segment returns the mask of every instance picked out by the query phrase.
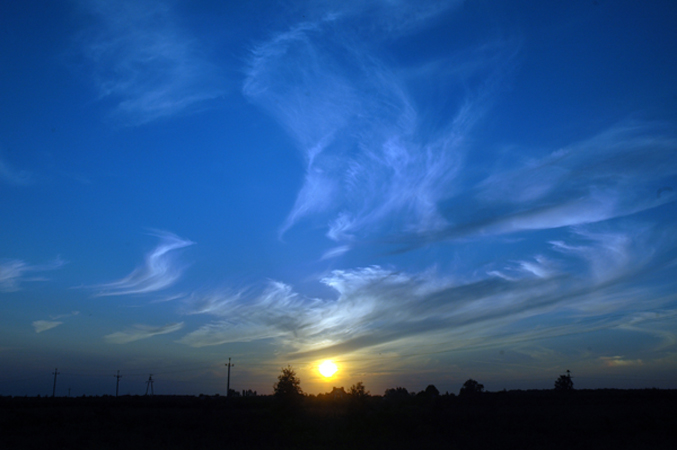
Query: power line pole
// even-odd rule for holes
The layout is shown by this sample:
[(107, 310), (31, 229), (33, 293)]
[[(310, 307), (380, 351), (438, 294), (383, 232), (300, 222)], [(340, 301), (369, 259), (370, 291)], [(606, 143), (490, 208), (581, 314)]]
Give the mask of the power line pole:
[(226, 397), (229, 397), (230, 395), (230, 370), (234, 365), (235, 364), (231, 364), (231, 359), (229, 356), (229, 362), (226, 364), (224, 364), (228, 367), (227, 386), (227, 390)]
[(149, 378), (147, 382), (146, 381), (147, 387), (145, 395), (148, 395), (148, 391), (150, 387), (151, 395), (152, 397), (154, 394), (153, 388), (153, 384), (152, 373), (151, 375), (150, 373)]
[(57, 368), (56, 367), (54, 373), (53, 371), (54, 378), (53, 389), (53, 393), (52, 397), (55, 397), (56, 383), (57, 376), (59, 373)]
[(119, 382), (121, 377), (120, 372), (121, 371), (117, 370), (117, 375), (114, 375), (115, 378), (116, 376), (116, 397), (118, 397), (119, 387)]

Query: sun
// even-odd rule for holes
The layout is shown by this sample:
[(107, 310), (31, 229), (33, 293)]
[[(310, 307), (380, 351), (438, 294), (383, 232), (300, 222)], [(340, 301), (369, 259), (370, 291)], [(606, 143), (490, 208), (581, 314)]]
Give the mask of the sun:
[(318, 366), (319, 371), (324, 377), (329, 378), (335, 374), (338, 370), (338, 368), (336, 364), (329, 360), (327, 360), (323, 362)]

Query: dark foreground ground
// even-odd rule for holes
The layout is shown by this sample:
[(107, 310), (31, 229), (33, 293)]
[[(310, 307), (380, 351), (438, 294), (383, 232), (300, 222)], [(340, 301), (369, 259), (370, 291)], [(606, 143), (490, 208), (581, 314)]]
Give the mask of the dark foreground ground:
[(653, 390), (595, 390), (558, 395), (551, 391), (517, 391), (482, 394), (479, 398), (466, 399), (454, 397), (387, 399), (372, 396), (364, 401), (305, 399), (296, 405), (284, 405), (270, 397), (237, 398), (229, 399), (214, 397), (134, 397), (42, 398), (0, 397), (0, 449), (252, 449), (529, 449), (677, 449), (677, 391)]

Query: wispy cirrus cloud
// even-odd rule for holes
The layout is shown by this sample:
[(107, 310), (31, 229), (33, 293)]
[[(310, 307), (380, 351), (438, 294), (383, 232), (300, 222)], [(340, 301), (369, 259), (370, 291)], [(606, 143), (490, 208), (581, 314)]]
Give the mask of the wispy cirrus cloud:
[[(441, 3), (427, 2), (404, 10), (416, 13), (408, 14), (397, 8), (398, 3), (375, 2), (371, 7), (360, 8), (360, 14), (355, 14), (350, 3), (337, 13), (297, 25), (253, 49), (243, 89), (245, 96), (268, 111), (292, 136), (305, 157), (306, 169), (304, 183), (280, 232), (284, 233), (302, 219), (315, 216), (327, 221), (327, 237), (344, 243), (386, 228), (418, 233), (442, 229), (448, 226), (447, 220), (439, 213), (439, 203), (450, 196), (464, 157), (467, 134), (484, 113), (492, 86), (505, 70), (516, 49), (515, 43), (504, 41), (492, 46), (481, 45), (477, 52), (465, 52), (463, 56), (474, 60), (465, 71), (454, 72), (456, 84), (446, 81), (459, 99), (454, 108), (444, 111), (443, 125), (432, 126), (422, 119), (419, 102), (408, 86), (427, 86), (431, 75), (423, 68), (412, 70), (386, 64), (376, 56), (367, 43), (371, 37), (356, 37), (351, 30), (356, 21), (368, 22), (371, 15), (385, 21), (379, 31), (393, 38), (403, 33), (409, 18), (421, 26), (438, 14)], [(444, 9), (459, 2), (446, 2)], [(483, 82), (469, 82), (473, 77)]]
[(180, 26), (178, 17), (172, 9), (172, 3), (160, 0), (125, 1), (97, 0), (80, 2), (82, 9), (94, 20), (94, 24), (79, 35), (78, 43), (89, 63), (102, 98), (109, 97), (117, 102), (115, 115), (132, 124), (139, 124), (196, 110), (223, 94), (216, 67), (206, 59), (202, 49), (205, 47)]
[[(420, 31), (442, 16), (436, 5), (426, 2), (397, 11), (398, 2), (373, 2), (366, 6), (349, 3), (335, 6), (333, 14), (316, 15), (253, 48), (242, 93), (273, 116), (294, 139), (305, 157), (306, 171), (303, 185), (289, 214), (280, 230), (281, 235), (305, 218), (326, 223), (328, 237), (346, 248), (356, 240), (394, 235), (393, 242), (404, 242), (407, 249), (435, 242), (593, 224), (646, 211), (674, 201), (677, 172), (677, 142), (672, 125), (629, 120), (542, 156), (542, 152), (515, 146), (501, 155), (492, 149), (476, 148), (472, 138), (477, 125), (485, 116), (510, 71), (520, 46), (517, 40), (499, 39), (398, 66), (396, 53), (387, 62), (377, 56), (370, 42), (401, 38), (412, 23)], [(490, 174), (478, 183), (472, 179), (478, 177), (477, 153), (494, 162)], [(431, 78), (439, 84), (436, 92), (444, 92), (444, 108), (424, 94)], [(450, 12), (457, 3), (447, 2), (439, 7)], [(329, 250), (323, 258), (340, 255)], [(367, 22), (368, 27), (353, 27)]]
[[(194, 313), (211, 314), (219, 319), (186, 335), (180, 342), (198, 347), (217, 344), (274, 338), (284, 348), (300, 358), (325, 354), (346, 354), (363, 349), (398, 342), (403, 342), (424, 335), (468, 333), (473, 326), (476, 333), (481, 324), (509, 320), (506, 312), (524, 307), (527, 299), (544, 290), (542, 283), (527, 278), (510, 282), (495, 277), (465, 282), (456, 282), (436, 276), (432, 273), (410, 274), (393, 271), (374, 266), (352, 270), (336, 270), (320, 281), (336, 291), (337, 299), (315, 299), (302, 296), (283, 283), (273, 282), (259, 295), (230, 295), (193, 298), (191, 306)], [(533, 304), (529, 307), (537, 311), (539, 305)], [(547, 291), (552, 292), (556, 286), (548, 286)], [(533, 293), (528, 298), (523, 295), (528, 292)]]
[(189, 314), (207, 314), (219, 318), (216, 322), (208, 324), (182, 338), (180, 342), (197, 347), (222, 344), (228, 342), (246, 342), (275, 337), (285, 338), (289, 334), (296, 335), (308, 326), (308, 315), (313, 315), (320, 300), (309, 299), (295, 292), (289, 285), (279, 282), (271, 281), (260, 293), (217, 291), (206, 294), (194, 294), (187, 302)]
[(152, 337), (158, 335), (167, 334), (178, 331), (184, 327), (184, 322), (174, 323), (161, 326), (153, 326), (138, 324), (123, 331), (117, 332), (104, 336), (104, 338), (107, 342), (117, 344), (124, 344)]
[[(512, 157), (507, 161), (507, 167), (498, 165), (494, 172), (472, 189), (464, 191), (446, 203), (447, 210), (444, 215), (450, 225), (443, 230), (429, 233), (423, 241), (413, 238), (410, 242), (426, 243), (470, 237), (479, 237), (592, 224), (628, 216), (674, 202), (677, 198), (672, 187), (677, 181), (677, 138), (665, 124), (632, 121), (618, 124), (591, 138), (552, 152), (543, 158), (523, 160), (516, 164)], [(455, 211), (464, 211), (458, 216)]]
[(24, 273), (30, 270), (30, 266), (22, 260), (9, 260), (0, 263), (0, 289), (4, 292), (11, 292), (19, 289), (19, 281)]
[(0, 260), (0, 292), (13, 292), (21, 289), (20, 285), (22, 282), (45, 281), (46, 278), (38, 276), (28, 276), (28, 274), (36, 272), (41, 272), (54, 270), (64, 265), (66, 262), (58, 258), (52, 262), (41, 265), (33, 265), (21, 260), (16, 259), (8, 260)]
[(144, 265), (138, 268), (122, 279), (114, 282), (99, 285), (92, 287), (100, 291), (94, 296), (109, 296), (150, 293), (162, 290), (171, 286), (178, 280), (182, 273), (183, 268), (175, 262), (174, 251), (194, 244), (194, 242), (183, 239), (171, 233), (158, 231), (152, 234), (160, 239), (160, 244), (152, 251), (147, 254)]
[[(194, 295), (187, 303), (189, 313), (213, 315), (215, 320), (184, 336), (180, 342), (197, 347), (274, 338), (292, 358), (310, 358), (343, 355), (371, 348), (403, 350), (424, 343), (436, 342), (445, 348), (464, 348), (543, 339), (610, 328), (625, 329), (634, 317), (637, 299), (642, 298), (644, 308), (665, 307), (675, 303), (675, 296), (656, 296), (656, 285), (642, 286), (642, 280), (649, 274), (666, 274), (677, 258), (675, 242), (659, 231), (628, 225), (626, 234), (601, 228), (577, 229), (566, 242), (554, 242), (542, 254), (520, 260), (506, 260), (498, 270), (488, 270), (484, 273), (445, 275), (435, 270), (418, 273), (407, 273), (376, 266), (347, 270), (335, 270), (320, 280), (337, 294), (332, 298), (310, 298), (295, 292), (291, 286), (278, 282), (271, 282), (259, 293), (248, 291)], [(664, 278), (661, 283), (667, 289), (675, 283)]]

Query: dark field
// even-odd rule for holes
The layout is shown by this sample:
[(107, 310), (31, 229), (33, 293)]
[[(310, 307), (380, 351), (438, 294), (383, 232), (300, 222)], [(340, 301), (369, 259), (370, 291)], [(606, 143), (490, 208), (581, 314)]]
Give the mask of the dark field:
[(42, 398), (0, 397), (0, 449), (242, 449), (246, 448), (283, 449), (537, 449), (677, 449), (677, 391), (653, 390), (597, 390), (593, 391), (576, 391), (561, 395), (552, 391), (515, 391), (483, 394), (477, 398), (468, 399), (449, 396), (430, 398), (412, 397), (392, 401), (378, 397), (370, 397), (361, 402), (344, 399), (333, 400), (305, 398), (297, 404), (282, 404), (272, 397), (226, 398), (212, 397), (134, 397)]

